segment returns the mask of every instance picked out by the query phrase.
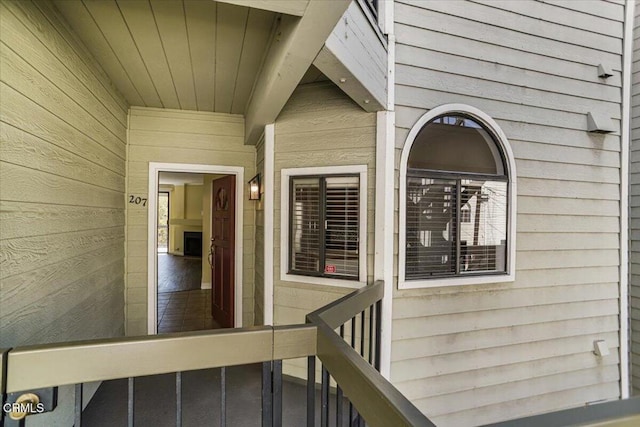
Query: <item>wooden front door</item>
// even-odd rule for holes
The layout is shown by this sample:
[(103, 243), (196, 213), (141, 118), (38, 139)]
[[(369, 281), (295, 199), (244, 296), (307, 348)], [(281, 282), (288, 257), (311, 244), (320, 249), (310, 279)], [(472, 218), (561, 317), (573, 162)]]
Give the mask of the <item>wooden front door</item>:
[(227, 176), (213, 181), (212, 192), (212, 218), (210, 256), (212, 287), (212, 317), (223, 327), (234, 327), (234, 313), (235, 297), (234, 293), (235, 279), (235, 257), (235, 176)]

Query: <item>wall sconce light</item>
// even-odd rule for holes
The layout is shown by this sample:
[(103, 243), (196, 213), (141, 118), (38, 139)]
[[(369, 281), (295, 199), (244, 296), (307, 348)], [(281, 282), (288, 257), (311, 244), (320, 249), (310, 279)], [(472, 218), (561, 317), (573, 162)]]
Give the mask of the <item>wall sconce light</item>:
[(260, 188), (260, 174), (256, 174), (248, 183), (249, 185), (249, 200), (260, 200), (261, 195)]

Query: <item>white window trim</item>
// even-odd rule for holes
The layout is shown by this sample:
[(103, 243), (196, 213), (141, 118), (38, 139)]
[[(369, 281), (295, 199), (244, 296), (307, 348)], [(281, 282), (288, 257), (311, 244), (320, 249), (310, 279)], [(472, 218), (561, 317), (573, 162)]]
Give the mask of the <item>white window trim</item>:
[[(359, 288), (366, 286), (367, 272), (367, 165), (352, 165), (348, 166), (339, 166), (304, 168), (290, 168), (281, 170), (281, 252), (280, 261), (281, 281), (287, 281), (350, 288)], [(317, 277), (292, 274), (288, 273), (289, 249), (289, 181), (291, 177), (309, 175), (344, 175), (346, 174), (359, 174), (359, 180), (359, 280), (346, 280), (322, 277)]]
[[(411, 289), (481, 284), (511, 282), (515, 281), (515, 267), (516, 253), (515, 249), (516, 235), (516, 168), (514, 156), (505, 134), (492, 118), (477, 108), (463, 104), (446, 104), (434, 108), (422, 116), (414, 125), (406, 138), (400, 161), (399, 206), (399, 224), (398, 289)], [(412, 146), (419, 132), (428, 122), (441, 115), (459, 113), (469, 116), (485, 126), (492, 131), (506, 158), (507, 173), (509, 178), (508, 185), (508, 217), (507, 243), (509, 250), (507, 257), (506, 274), (489, 273), (485, 275), (476, 274), (472, 275), (419, 280), (405, 280), (406, 249), (406, 191), (407, 163)]]

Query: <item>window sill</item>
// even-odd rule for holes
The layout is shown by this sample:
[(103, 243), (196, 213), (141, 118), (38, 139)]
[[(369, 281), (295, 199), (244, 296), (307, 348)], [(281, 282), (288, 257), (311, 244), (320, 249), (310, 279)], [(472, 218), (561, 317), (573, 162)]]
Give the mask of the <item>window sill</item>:
[(398, 289), (402, 290), (407, 289), (416, 289), (455, 286), (476, 285), (496, 283), (515, 282), (515, 273), (510, 274), (478, 275), (475, 276), (443, 278), (424, 280), (410, 280), (408, 281), (399, 279), (398, 285)]
[(364, 282), (353, 280), (344, 280), (331, 278), (289, 274), (281, 274), (281, 280), (283, 281), (294, 282), (327, 286), (332, 286), (344, 288), (357, 289), (366, 286), (366, 282)]

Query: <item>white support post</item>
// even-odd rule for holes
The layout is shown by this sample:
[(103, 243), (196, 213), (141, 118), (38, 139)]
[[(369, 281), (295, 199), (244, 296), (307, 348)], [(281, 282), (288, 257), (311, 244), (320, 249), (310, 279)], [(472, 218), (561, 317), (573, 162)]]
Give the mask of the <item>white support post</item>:
[(375, 253), (374, 280), (384, 280), (384, 296), (382, 302), (380, 365), (380, 372), (385, 378), (390, 379), (393, 289), (394, 225), (394, 200), (395, 196), (394, 173), (394, 155), (395, 113), (391, 111), (382, 111), (377, 113), (376, 164), (375, 224)]
[(275, 167), (274, 163), (275, 147), (275, 124), (269, 124), (265, 126), (264, 133), (264, 199), (263, 203), (264, 215), (264, 305), (264, 317), (263, 321), (265, 325), (273, 325), (274, 311), (274, 234), (273, 226), (274, 224), (274, 179)]

